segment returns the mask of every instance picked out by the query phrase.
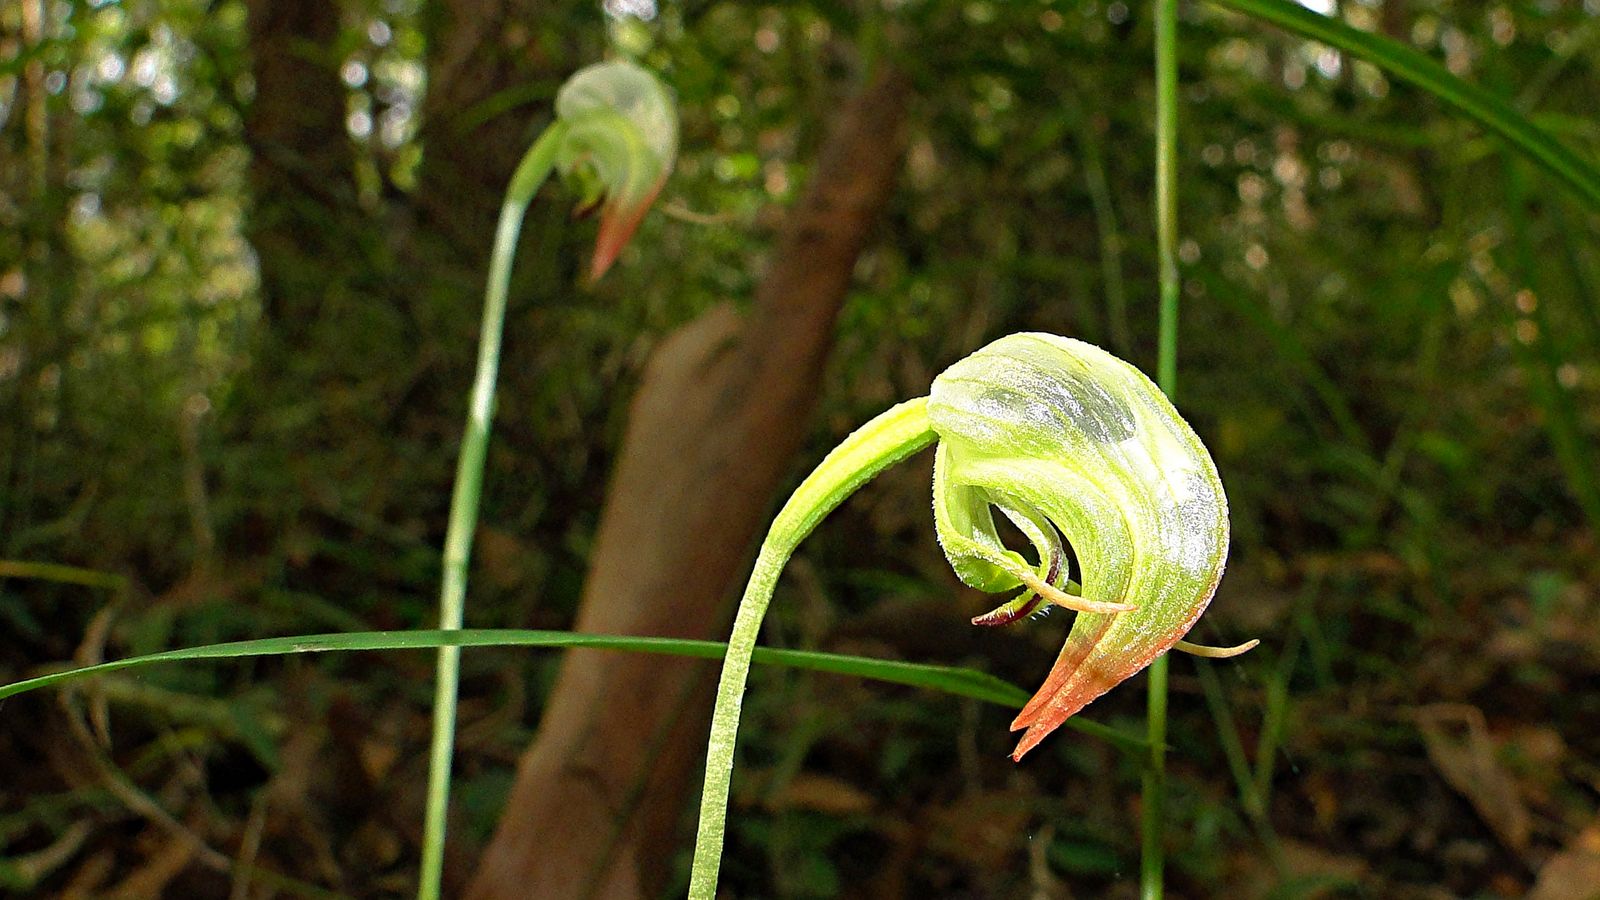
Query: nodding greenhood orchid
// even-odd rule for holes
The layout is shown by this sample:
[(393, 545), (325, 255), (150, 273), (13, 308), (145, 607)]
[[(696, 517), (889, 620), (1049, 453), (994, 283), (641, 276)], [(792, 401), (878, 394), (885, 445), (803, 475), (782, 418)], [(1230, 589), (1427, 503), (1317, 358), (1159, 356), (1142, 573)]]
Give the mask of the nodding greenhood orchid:
[(601, 206), (599, 228), (590, 277), (597, 280), (610, 267), (633, 234), (674, 166), (678, 140), (677, 110), (667, 89), (651, 73), (627, 61), (613, 61), (588, 66), (573, 75), (560, 89), (555, 102), (557, 121), (565, 129), (556, 156), (556, 169), (578, 182), (583, 193), (580, 211)]
[[(502, 203), (486, 283), (478, 359), (446, 529), (440, 596), (440, 628), (459, 631), (464, 621), (467, 579), (493, 411), (512, 266), (525, 213), (542, 185), (554, 170), (578, 180), (589, 206), (604, 203), (590, 280), (598, 279), (617, 257), (670, 172), (677, 147), (677, 115), (669, 94), (652, 75), (629, 62), (606, 62), (576, 72), (557, 93), (555, 120), (540, 134), (515, 168)], [(455, 727), (460, 647), (446, 646), (439, 649), (434, 712), (434, 726), (419, 894), (437, 898), (442, 875), (444, 835)]]
[[(932, 488), (935, 525), (942, 548), (961, 581), (986, 592), (1021, 592), (973, 624), (994, 625), (1015, 621), (1053, 604), (1079, 613), (1049, 676), (1010, 726), (1025, 733), (1011, 756), (1017, 760), (1082, 708), (1174, 647), (1207, 656), (1231, 656), (1254, 647), (1206, 648), (1181, 640), (1208, 605), (1223, 572), (1229, 539), (1227, 501), (1215, 467), (1203, 444), (1161, 391), (1135, 367), (1088, 343), (1048, 334), (1026, 333), (1003, 337), (956, 363), (934, 379), (929, 396), (898, 404), (846, 438), (799, 486), (777, 516), (762, 546), (730, 636), (713, 719), (690, 896), (707, 900), (714, 895), (739, 714), (751, 653), (776, 580), (796, 545), (838, 504), (877, 473), (931, 444), (937, 444)], [(1034, 564), (1004, 545), (995, 525), (996, 509), (1027, 538), (1039, 557)], [(1068, 545), (1080, 563), (1076, 582), (1068, 571)]]
[[(1012, 723), (1012, 730), (1026, 730), (1012, 757), (1019, 759), (1074, 713), (1178, 644), (1207, 606), (1221, 578), (1229, 541), (1226, 497), (1214, 465), (1203, 444), (1155, 385), (1133, 366), (1090, 344), (1052, 335), (1020, 334), (1003, 338), (955, 364), (934, 380), (926, 411), (938, 441), (934, 481), (935, 523), (945, 553), (963, 583), (990, 592), (1022, 589), (1021, 594), (973, 624), (1005, 624), (1049, 604), (1079, 611), (1067, 641), (1044, 684)], [(998, 510), (1031, 541), (1041, 561), (1033, 567), (999, 540), (991, 510)], [(1068, 582), (1063, 537), (1078, 556), (1080, 586)]]

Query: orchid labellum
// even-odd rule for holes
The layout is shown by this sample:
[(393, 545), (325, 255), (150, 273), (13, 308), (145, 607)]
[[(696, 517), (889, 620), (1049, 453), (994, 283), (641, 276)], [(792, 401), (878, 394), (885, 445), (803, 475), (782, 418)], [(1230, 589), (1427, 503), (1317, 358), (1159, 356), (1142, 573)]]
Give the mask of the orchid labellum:
[[(1046, 681), (1011, 724), (1024, 733), (1012, 756), (1017, 760), (1082, 708), (1174, 647), (1209, 656), (1233, 655), (1255, 644), (1225, 649), (1197, 647), (1181, 640), (1208, 605), (1222, 575), (1229, 539), (1226, 499), (1215, 466), (1201, 441), (1154, 384), (1133, 366), (1090, 344), (1054, 335), (1027, 333), (1003, 337), (953, 365), (934, 380), (929, 396), (895, 406), (846, 438), (799, 486), (777, 516), (762, 546), (734, 624), (714, 711), (690, 896), (707, 900), (714, 897), (741, 701), (758, 630), (780, 571), (797, 545), (827, 513), (878, 472), (931, 444), (937, 444), (933, 485), (935, 526), (945, 553), (962, 582), (986, 592), (1020, 592), (973, 624), (997, 626), (1053, 605), (1078, 611), (1077, 619)], [(1039, 558), (1032, 563), (1003, 543), (996, 526), (996, 511), (1028, 538)], [(1081, 570), (1075, 582), (1068, 571), (1067, 546), (1075, 552)]]

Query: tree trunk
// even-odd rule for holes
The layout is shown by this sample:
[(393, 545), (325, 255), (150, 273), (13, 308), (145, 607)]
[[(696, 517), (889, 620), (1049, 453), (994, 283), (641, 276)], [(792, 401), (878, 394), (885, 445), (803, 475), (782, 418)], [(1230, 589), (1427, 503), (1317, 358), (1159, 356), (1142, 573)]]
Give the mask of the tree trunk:
[[(831, 131), (804, 198), (789, 218), (753, 308), (743, 320), (726, 307), (712, 311), (668, 338), (652, 355), (635, 401), (599, 530), (575, 630), (698, 638), (723, 636), (730, 598), (746, 574), (750, 550), (806, 432), (839, 309), (858, 256), (889, 196), (898, 170), (906, 87), (900, 78), (887, 74), (850, 99)], [(565, 657), (536, 740), (522, 759), (509, 803), (467, 895), (475, 900), (582, 897), (631, 898), (658, 894), (665, 879), (687, 790), (699, 770), (708, 716), (711, 665), (632, 654), (576, 651)]]
[(252, 152), (250, 178), (254, 201), (248, 236), (258, 256), (263, 309), (268, 329), (292, 345), (309, 331), (326, 296), (327, 280), (325, 262), (340, 258), (343, 230), (334, 223), (354, 202), (352, 155), (345, 125), (346, 92), (332, 61), (340, 32), (339, 5), (311, 0), (249, 0), (247, 21), (255, 94), (245, 116), (245, 133)]
[[(565, 60), (527, 59), (527, 38), (512, 40), (518, 17), (534, 21), (533, 1), (444, 0), (429, 7), (429, 73), (419, 141), (427, 147), (414, 194), (386, 193), (381, 204), (361, 203), (355, 180), (355, 150), (345, 125), (349, 92), (340, 79), (341, 5), (320, 0), (248, 0), (248, 27), (255, 92), (245, 116), (253, 200), (247, 234), (259, 260), (263, 317), (253, 338), (251, 378), (239, 380), (220, 416), (220, 428), (253, 456), (229, 490), (254, 497), (244, 531), (252, 535), (282, 535), (303, 511), (359, 509), (376, 520), (442, 515), (450, 469), (431, 448), (458, 435), (459, 419), (441, 427), (437, 409), (452, 409), (470, 383), (481, 282), (499, 197), (536, 124), (523, 115), (491, 116), (468, 132), (461, 118), (538, 66), (560, 66)], [(285, 483), (296, 486), (290, 500), (281, 499)], [(461, 180), (478, 187), (463, 193)]]
[(443, 235), (452, 246), (476, 259), (488, 259), (488, 242), (505, 188), (518, 161), (551, 117), (552, 102), (557, 86), (581, 60), (599, 59), (601, 47), (586, 48), (575, 36), (594, 31), (581, 21), (571, 21), (579, 11), (570, 4), (554, 4), (525, 0), (442, 0), (430, 13), (427, 92), (423, 102), (419, 140), (425, 149), (411, 206), (426, 221), (428, 230)]

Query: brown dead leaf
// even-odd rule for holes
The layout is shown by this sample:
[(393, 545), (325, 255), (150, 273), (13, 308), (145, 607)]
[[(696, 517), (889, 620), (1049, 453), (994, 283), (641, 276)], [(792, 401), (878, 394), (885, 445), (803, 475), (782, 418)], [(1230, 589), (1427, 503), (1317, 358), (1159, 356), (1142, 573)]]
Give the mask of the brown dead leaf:
[(849, 815), (868, 812), (875, 802), (871, 796), (851, 783), (829, 776), (812, 773), (801, 773), (789, 781), (768, 799), (767, 807), (774, 810), (801, 809), (836, 815)]
[(1305, 779), (1303, 789), (1306, 799), (1310, 802), (1316, 823), (1324, 831), (1332, 831), (1336, 826), (1342, 811), (1341, 799), (1343, 791), (1326, 772), (1314, 771)]
[(931, 810), (925, 823), (930, 849), (965, 862), (978, 869), (991, 870), (1013, 864), (1016, 853), (1026, 845), (1032, 806), (1028, 799), (1009, 792), (974, 792), (965, 795), (950, 805)]
[(166, 890), (171, 881), (184, 871), (196, 856), (197, 848), (194, 842), (178, 834), (169, 837), (158, 847), (129, 875), (103, 895), (106, 900), (142, 900), (148, 898), (165, 896)]
[(1495, 758), (1495, 747), (1480, 709), (1466, 704), (1435, 704), (1416, 710), (1416, 719), (1430, 760), (1443, 779), (1465, 798), (1506, 847), (1519, 854), (1527, 850), (1531, 832), (1531, 818), (1514, 780)]
[(1487, 660), (1503, 665), (1524, 663), (1538, 659), (1541, 643), (1538, 635), (1527, 629), (1506, 629), (1496, 632), (1482, 647), (1482, 654)]
[(77, 868), (57, 896), (61, 900), (89, 900), (99, 896), (99, 887), (110, 875), (115, 866), (115, 852), (108, 847), (90, 856)]
[(1583, 831), (1563, 850), (1550, 858), (1539, 871), (1537, 880), (1526, 900), (1600, 900), (1600, 825), (1592, 825)]
[(1353, 561), (1355, 568), (1371, 575), (1382, 577), (1396, 577), (1408, 574), (1411, 570), (1410, 566), (1398, 556), (1390, 552), (1379, 550), (1371, 550), (1357, 555)]
[[(1240, 848), (1231, 857), (1231, 872), (1226, 880), (1233, 889), (1228, 895), (1247, 898), (1271, 898), (1289, 895), (1310, 900), (1347, 895), (1350, 885), (1357, 884), (1370, 889), (1372, 876), (1368, 862), (1360, 857), (1341, 854), (1315, 844), (1284, 837), (1279, 843), (1281, 854), (1276, 857), (1259, 852), (1258, 848)], [(1292, 883), (1293, 891), (1285, 890)]]
[[(1284, 867), (1292, 877), (1307, 879), (1326, 879), (1328, 883), (1326, 893), (1333, 894), (1341, 884), (1358, 881), (1367, 874), (1368, 868), (1366, 861), (1358, 857), (1334, 853), (1308, 843), (1287, 839), (1282, 842)], [(1311, 894), (1316, 897), (1320, 892)]]
[(1504, 740), (1505, 749), (1515, 754), (1513, 758), (1522, 795), (1528, 803), (1536, 808), (1553, 802), (1553, 795), (1564, 781), (1563, 770), (1570, 751), (1560, 733), (1555, 729), (1545, 725), (1524, 725), (1514, 729)]
[(475, 548), (476, 568), (496, 589), (505, 590), (516, 588), (526, 580), (528, 562), (534, 555), (519, 538), (508, 532), (488, 526), (480, 526), (477, 531)]

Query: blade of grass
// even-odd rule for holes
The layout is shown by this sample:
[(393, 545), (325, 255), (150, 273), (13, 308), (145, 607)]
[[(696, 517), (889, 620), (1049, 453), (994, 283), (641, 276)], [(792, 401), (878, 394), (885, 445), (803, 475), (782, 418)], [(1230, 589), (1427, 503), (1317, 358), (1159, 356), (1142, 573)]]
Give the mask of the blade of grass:
[(1579, 55), (1579, 51), (1600, 39), (1600, 20), (1592, 18), (1567, 34), (1558, 46), (1554, 47), (1551, 56), (1535, 75), (1524, 87), (1516, 99), (1518, 107), (1525, 110), (1530, 109), (1536, 105), (1563, 70)]
[(1572, 226), (1564, 203), (1550, 204), (1553, 229), (1560, 236), (1562, 243), (1562, 259), (1567, 267), (1576, 298), (1575, 305), (1589, 337), (1591, 351), (1600, 351), (1600, 287), (1600, 277), (1589, 263), (1592, 257), (1580, 254), (1580, 244), (1584, 254), (1593, 254), (1593, 244), (1576, 236), (1576, 231)]
[[(1533, 396), (1544, 412), (1544, 425), (1571, 492), (1592, 527), (1600, 530), (1600, 482), (1591, 442), (1587, 439), (1569, 390), (1558, 375), (1563, 359), (1554, 339), (1545, 305), (1547, 292), (1540, 288), (1545, 269), (1539, 265), (1529, 222), (1526, 177), (1519, 161), (1506, 153), (1504, 182), (1512, 236), (1513, 267), (1524, 288), (1517, 294), (1517, 311), (1505, 309), (1503, 313), (1511, 330), (1513, 353), (1527, 374)], [(1517, 312), (1528, 317), (1519, 321)]]
[(1514, 150), (1563, 180), (1591, 210), (1600, 211), (1600, 167), (1579, 155), (1489, 91), (1457, 77), (1437, 61), (1412, 48), (1384, 36), (1356, 29), (1339, 19), (1317, 14), (1290, 0), (1209, 0), (1212, 4), (1262, 20), (1309, 39), (1320, 41), (1377, 66), (1395, 77), (1421, 89), (1505, 139)]
[(0, 560), (0, 578), (11, 578), (40, 580), (120, 591), (127, 587), (127, 579), (121, 575), (59, 564), (14, 560)]
[[(461, 629), (358, 632), (305, 635), (230, 642), (160, 652), (55, 672), (0, 686), (0, 699), (96, 675), (172, 662), (229, 659), (302, 653), (478, 647), (533, 647), (559, 649), (590, 649), (650, 653), (721, 661), (727, 650), (722, 642), (652, 637), (588, 634), (560, 631), (503, 629)], [(754, 656), (755, 663), (855, 677), (931, 690), (1020, 710), (1031, 693), (995, 676), (969, 668), (905, 662), (850, 655), (757, 647)], [(1079, 717), (1068, 720), (1066, 726), (1140, 754), (1146, 751), (1145, 740)]]
[(1196, 668), (1203, 692), (1217, 732), (1218, 738), (1245, 812), (1280, 876), (1286, 873), (1281, 844), (1268, 816), (1264, 797), (1255, 780), (1234, 718), (1225, 693), (1213, 665), (1202, 662)]
[(1276, 757), (1282, 741), (1290, 704), (1289, 683), (1297, 664), (1301, 646), (1305, 639), (1304, 633), (1297, 629), (1290, 637), (1274, 669), (1266, 691), (1266, 706), (1256, 749), (1254, 779), (1255, 792), (1264, 811), (1270, 808)]
[(1093, 206), (1100, 246), (1102, 278), (1107, 304), (1107, 315), (1113, 347), (1119, 356), (1130, 356), (1132, 342), (1128, 316), (1121, 257), (1122, 238), (1103, 161), (1100, 135), (1094, 122), (1080, 115), (1077, 122), (1080, 149), (1083, 156), (1085, 181)]
[(1195, 277), (1206, 290), (1206, 297), (1221, 301), (1266, 337), (1279, 359), (1294, 370), (1299, 377), (1312, 391), (1345, 442), (1364, 453), (1371, 454), (1370, 444), (1345, 396), (1291, 328), (1279, 324), (1262, 304), (1232, 287), (1214, 266), (1202, 266), (1195, 270)]

